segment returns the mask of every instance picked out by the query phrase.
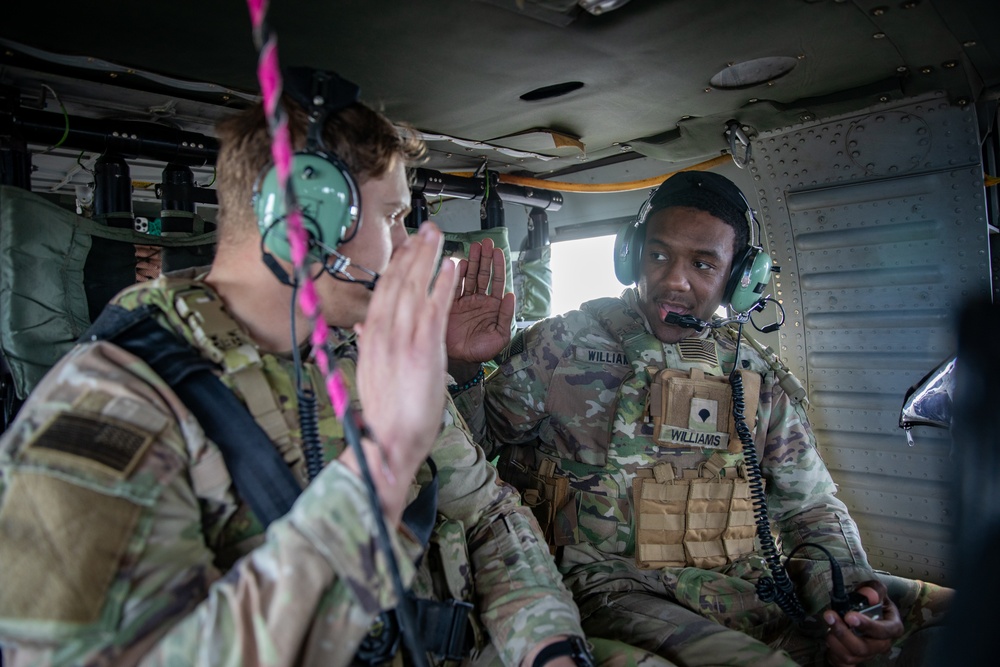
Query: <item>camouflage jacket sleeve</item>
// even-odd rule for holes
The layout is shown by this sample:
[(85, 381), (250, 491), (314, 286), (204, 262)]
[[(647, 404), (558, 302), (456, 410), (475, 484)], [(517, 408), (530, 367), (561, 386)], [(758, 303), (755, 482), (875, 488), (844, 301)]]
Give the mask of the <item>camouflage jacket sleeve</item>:
[[(8, 667), (24, 664), (195, 664), (234, 665), (348, 664), (373, 615), (395, 604), (385, 565), (373, 539), (374, 523), (362, 485), (345, 467), (333, 462), (300, 497), (288, 515), (270, 525), (265, 541), (225, 574), (218, 569), (202, 535), (202, 501), (213, 493), (227, 493), (231, 483), (218, 451), (169, 388), (132, 356), (107, 343), (99, 343), (76, 348), (44, 379), (0, 443), (0, 639)], [(411, 580), (420, 546), (401, 532), (391, 536), (405, 581)], [(331, 622), (343, 632), (327, 634), (321, 643), (311, 636), (321, 609), (326, 632)]]
[(455, 399), (455, 403), (471, 428), (476, 440), (492, 459), (504, 445), (525, 443), (533, 439), (549, 426), (546, 399), (552, 374), (566, 348), (556, 330), (564, 318), (551, 318), (537, 323), (519, 335), (523, 337), (523, 348), (519, 353), (509, 356), (486, 381), (458, 395)]
[[(482, 449), (473, 442), (471, 434), (454, 405), (449, 401), (443, 430), (432, 454), (439, 471), (439, 525), (437, 530), (442, 549), (452, 551), (441, 555), (446, 569), (470, 561), (472, 581), (458, 585), (475, 590), (474, 603), (505, 665), (517, 667), (532, 648), (544, 639), (558, 635), (583, 635), (576, 606), (563, 584), (535, 520), (529, 510), (522, 506), (515, 490), (498, 479), (495, 468), (489, 464)], [(456, 526), (464, 528), (466, 539), (447, 540), (447, 533)], [(449, 579), (462, 581), (462, 573), (456, 572)], [(465, 543), (469, 554), (459, 553)], [(467, 591), (452, 591), (463, 598)]]
[[(861, 542), (858, 529), (844, 504), (835, 496), (836, 487), (818, 451), (814, 435), (802, 405), (794, 404), (775, 381), (773, 373), (766, 373), (762, 384), (758, 417), (767, 427), (762, 450), (760, 428), (757, 440), (758, 450), (762, 452), (761, 467), (766, 479), (768, 506), (772, 522), (779, 527), (782, 541), (782, 551), (787, 554), (800, 544), (809, 543), (825, 547), (841, 565), (848, 584), (874, 578)], [(797, 552), (795, 562), (789, 564), (790, 573), (799, 584), (799, 591), (810, 614), (829, 605), (829, 562), (821, 550), (804, 547)]]

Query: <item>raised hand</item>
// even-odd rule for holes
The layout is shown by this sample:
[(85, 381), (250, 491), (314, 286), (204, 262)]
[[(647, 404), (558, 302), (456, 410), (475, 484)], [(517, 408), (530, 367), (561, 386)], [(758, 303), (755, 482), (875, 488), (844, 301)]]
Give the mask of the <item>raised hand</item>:
[[(375, 442), (366, 442), (366, 453), (387, 517), (397, 522), (402, 511), (410, 480), (431, 450), (441, 427), (445, 400), (443, 387), (446, 367), (445, 333), (456, 277), (456, 266), (451, 262), (443, 262), (435, 280), (434, 276), (444, 237), (433, 223), (426, 223), (394, 253), (389, 266), (378, 281), (363, 324), (357, 325), (359, 354), (357, 380), (365, 420)], [(350, 467), (357, 464), (348, 453), (341, 460)]]
[(458, 382), (469, 378), (458, 377), (466, 368), (478, 368), (478, 364), (492, 359), (509, 343), (515, 306), (514, 294), (505, 291), (505, 259), (502, 250), (495, 248), (493, 241), (488, 238), (481, 242), (472, 242), (468, 259), (461, 260), (458, 267), (458, 278), (447, 328), (447, 349), (450, 369)]

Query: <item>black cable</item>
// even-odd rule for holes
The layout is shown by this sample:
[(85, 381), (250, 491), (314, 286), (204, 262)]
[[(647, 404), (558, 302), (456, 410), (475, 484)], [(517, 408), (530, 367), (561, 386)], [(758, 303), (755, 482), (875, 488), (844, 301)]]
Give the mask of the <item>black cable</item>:
[[(356, 456), (378, 530), (378, 546), (387, 564), (398, 601), (396, 609), (405, 644), (411, 655), (411, 660), (415, 667), (426, 667), (426, 655), (419, 637), (415, 633), (417, 619), (412, 600), (403, 585), (397, 561), (392, 549), (381, 506), (361, 443), (361, 430), (351, 408), (348, 405), (343, 416), (344, 437)], [(297, 281), (292, 286), (290, 326), (293, 359), (301, 436), (307, 471), (310, 483), (324, 468), (323, 451), (318, 428), (318, 410), (315, 392), (304, 386), (301, 360), (296, 333), (296, 311)], [(333, 349), (327, 349), (329, 359), (334, 359)]]
[(417, 618), (412, 599), (403, 585), (397, 561), (391, 545), (381, 505), (361, 443), (362, 431), (351, 407), (347, 404), (343, 417), (344, 436), (348, 444), (355, 453), (373, 512), (378, 534), (378, 544), (387, 564), (397, 599), (396, 613), (399, 617), (404, 642), (410, 654), (410, 660), (417, 667), (427, 667), (427, 659), (420, 637), (416, 635)]
[(740, 341), (742, 337), (742, 324), (739, 325), (733, 369), (729, 376), (733, 397), (733, 414), (736, 430), (742, 445), (751, 493), (756, 531), (764, 558), (772, 576), (760, 576), (756, 586), (757, 597), (763, 602), (775, 602), (796, 624), (805, 621), (805, 611), (795, 593), (794, 587), (781, 561), (779, 552), (771, 532), (761, 471), (753, 438), (745, 419), (745, 402), (742, 376), (738, 372)]
[(830, 603), (831, 609), (837, 613), (842, 617), (850, 610), (850, 605), (849, 596), (845, 586), (841, 567), (829, 550), (819, 544), (811, 543), (802, 543), (795, 547), (787, 556), (787, 560), (791, 560), (794, 556), (796, 552), (805, 547), (812, 547), (820, 550), (826, 555), (830, 565), (831, 571), (831, 584)]
[(304, 383), (299, 345), (296, 330), (296, 308), (298, 280), (292, 284), (290, 323), (293, 366), (294, 366), (296, 395), (302, 446), (308, 478), (310, 482), (318, 476), (324, 467), (323, 450), (318, 427), (318, 409), (315, 391)]

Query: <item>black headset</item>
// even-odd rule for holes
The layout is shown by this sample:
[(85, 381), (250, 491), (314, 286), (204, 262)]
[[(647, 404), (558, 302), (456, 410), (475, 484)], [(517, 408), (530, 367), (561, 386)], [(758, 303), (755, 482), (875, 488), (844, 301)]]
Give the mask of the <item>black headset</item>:
[[(308, 237), (307, 263), (322, 263), (340, 244), (353, 238), (360, 226), (361, 210), (360, 190), (345, 164), (333, 152), (324, 149), (322, 134), (328, 115), (357, 102), (359, 95), (359, 87), (333, 73), (304, 67), (288, 68), (283, 75), (286, 92), (307, 111), (309, 120), (306, 149), (293, 155), (289, 176), (289, 186), (283, 193), (278, 186), (277, 171), (273, 164), (266, 166), (254, 184), (252, 202), (261, 234), (262, 260), (282, 283), (292, 285), (292, 280), (275, 258), (292, 262), (291, 249), (288, 239), (286, 198), (293, 192), (302, 217), (302, 223)], [(346, 235), (353, 228), (351, 236)]]
[[(762, 299), (772, 270), (772, 260), (760, 245), (760, 225), (752, 208), (742, 192), (737, 189), (750, 231), (750, 243), (734, 257), (732, 268), (723, 293), (722, 304), (736, 313), (748, 312)], [(622, 284), (631, 285), (638, 281), (646, 234), (645, 226), (649, 217), (651, 202), (658, 188), (653, 191), (640, 208), (636, 218), (622, 227), (617, 233), (614, 246), (614, 268), (616, 277)], [(670, 178), (682, 178), (696, 185), (701, 185), (695, 172), (682, 172)], [(755, 232), (758, 240), (754, 242)]]

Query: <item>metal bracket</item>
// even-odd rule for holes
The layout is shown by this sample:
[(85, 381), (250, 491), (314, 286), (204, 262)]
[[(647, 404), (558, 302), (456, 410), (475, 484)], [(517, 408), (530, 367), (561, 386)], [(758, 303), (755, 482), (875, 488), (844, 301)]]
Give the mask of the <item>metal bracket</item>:
[[(738, 120), (732, 119), (727, 122), (727, 128), (725, 134), (728, 139), (730, 152), (733, 160), (738, 168), (743, 169), (752, 161), (752, 147), (749, 139)], [(737, 150), (737, 141), (742, 147), (742, 157), (739, 156)]]

